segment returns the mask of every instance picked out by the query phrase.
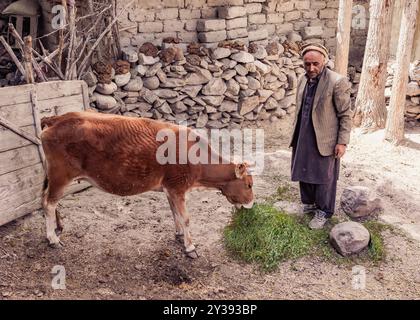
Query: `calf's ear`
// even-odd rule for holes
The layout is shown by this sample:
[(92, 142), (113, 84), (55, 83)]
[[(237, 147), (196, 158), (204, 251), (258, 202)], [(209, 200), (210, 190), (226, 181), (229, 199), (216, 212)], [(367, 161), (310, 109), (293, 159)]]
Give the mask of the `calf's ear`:
[(247, 175), (247, 169), (248, 165), (245, 163), (240, 163), (242, 164), (236, 164), (235, 169), (235, 175), (237, 179), (241, 179), (245, 176)]

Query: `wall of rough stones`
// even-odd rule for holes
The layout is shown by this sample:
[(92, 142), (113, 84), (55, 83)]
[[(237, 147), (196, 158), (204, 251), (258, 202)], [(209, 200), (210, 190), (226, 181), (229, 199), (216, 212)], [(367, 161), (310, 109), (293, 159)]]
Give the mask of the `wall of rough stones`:
[(212, 49), (208, 49), (196, 44), (190, 45), (186, 53), (175, 43), (157, 54), (157, 47), (145, 46), (139, 50), (125, 50), (124, 59), (116, 62), (113, 66), (105, 63), (97, 63), (93, 66), (94, 72), (90, 72), (84, 79), (90, 87), (92, 106), (106, 113), (121, 114), (127, 116), (160, 119), (175, 123), (187, 122), (188, 126), (200, 128), (237, 128), (250, 121), (267, 120), (275, 121), (294, 111), (297, 79), (304, 71), (298, 53), (286, 50), (277, 42), (272, 42), (266, 47), (259, 45), (242, 46), (238, 44)]
[[(90, 88), (92, 105), (103, 112), (122, 114), (126, 116), (153, 118), (178, 123), (187, 121), (188, 125), (199, 128), (231, 128), (240, 127), (248, 121), (269, 120), (274, 121), (294, 112), (297, 78), (304, 73), (297, 43), (304, 41), (321, 41), (334, 51), (338, 1), (314, 1), (214, 0), (164, 0), (160, 1), (141, 1), (128, 10), (127, 16), (122, 19), (120, 27), (124, 51), (124, 61), (119, 61), (113, 66), (105, 64), (94, 66), (94, 71), (85, 78)], [(354, 102), (360, 79), (361, 66), (369, 21), (367, 15), (364, 28), (353, 28), (351, 40), (352, 58), (349, 77), (353, 84), (352, 97)], [(407, 119), (414, 122), (418, 117), (418, 71), (411, 72), (410, 94), (407, 98)], [(367, 1), (358, 1), (354, 3), (363, 5), (368, 15)], [(392, 82), (392, 68), (390, 68), (389, 86)], [(360, 51), (362, 55), (353, 54), (355, 50)], [(232, 40), (229, 44), (223, 40)]]
[[(151, 42), (156, 45), (160, 45), (163, 38), (170, 37), (179, 38), (181, 43), (201, 42), (210, 47), (219, 41), (241, 39), (246, 43), (258, 42), (267, 45), (267, 40), (276, 36), (282, 36), (284, 41), (291, 31), (298, 32), (304, 41), (310, 41), (314, 39), (321, 41), (330, 48), (334, 49), (339, 0), (291, 0), (287, 1), (279, 0), (170, 0), (150, 1), (138, 0), (120, 20), (120, 27), (124, 46), (140, 46), (145, 42)], [(125, 1), (118, 1), (119, 8), (124, 7)], [(293, 37), (292, 41), (298, 41), (302, 39)]]

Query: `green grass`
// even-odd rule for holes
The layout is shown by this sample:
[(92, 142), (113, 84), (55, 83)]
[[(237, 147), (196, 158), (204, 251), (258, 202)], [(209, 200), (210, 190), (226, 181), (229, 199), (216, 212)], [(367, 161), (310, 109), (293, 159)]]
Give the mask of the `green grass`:
[(384, 224), (377, 221), (369, 221), (362, 224), (367, 228), (371, 235), (370, 244), (368, 250), (368, 254), (370, 258), (373, 262), (377, 263), (385, 259), (385, 251), (384, 242), (382, 234), (385, 230), (390, 230), (392, 231), (390, 226)]
[(349, 257), (343, 257), (336, 252), (329, 242), (329, 233), (332, 227), (339, 221), (335, 217), (331, 219), (324, 229), (318, 230), (311, 230), (307, 227), (310, 217), (298, 217), (279, 211), (270, 204), (257, 204), (251, 209), (242, 209), (235, 212), (232, 221), (224, 230), (224, 244), (227, 250), (232, 256), (249, 263), (257, 263), (263, 271), (271, 271), (277, 268), (278, 264), (283, 261), (296, 259), (308, 255), (318, 256), (326, 260), (337, 264), (371, 262), (377, 263), (383, 260), (385, 256), (385, 250), (381, 233), (389, 227), (375, 221), (365, 222), (364, 224), (371, 234), (371, 242), (368, 249), (357, 255)]
[(247, 262), (258, 262), (265, 270), (272, 270), (277, 266), (278, 262), (283, 260), (297, 258), (306, 254), (311, 250), (311, 235), (310, 230), (303, 225), (299, 224), (294, 218), (278, 211), (270, 205), (255, 205), (251, 210), (242, 209), (235, 213), (232, 223), (225, 230), (224, 235), (226, 248), (236, 256)]

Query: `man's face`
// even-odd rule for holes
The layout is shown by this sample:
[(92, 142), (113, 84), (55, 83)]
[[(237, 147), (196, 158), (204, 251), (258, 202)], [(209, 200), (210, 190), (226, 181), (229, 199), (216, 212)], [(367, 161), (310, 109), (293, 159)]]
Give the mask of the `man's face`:
[(325, 65), (325, 58), (320, 52), (314, 51), (308, 51), (304, 56), (303, 58), (305, 71), (310, 79), (316, 78), (322, 71)]

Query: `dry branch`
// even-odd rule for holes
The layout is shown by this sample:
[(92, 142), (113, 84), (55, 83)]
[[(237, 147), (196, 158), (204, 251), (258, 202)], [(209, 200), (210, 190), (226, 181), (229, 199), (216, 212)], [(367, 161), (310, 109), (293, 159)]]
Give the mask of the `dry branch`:
[(111, 22), (107, 27), (100, 35), (86, 56), (81, 64), (78, 79), (81, 79), (84, 74), (86, 68), (90, 58), (96, 48), (100, 43), (104, 36), (112, 29), (114, 24), (118, 21), (118, 19), (131, 5), (134, 1), (135, 0), (132, 0), (127, 4)]
[[(56, 73), (59, 78), (63, 80), (63, 75), (51, 65), (51, 61), (48, 61), (48, 57), (44, 57), (39, 54), (34, 48), (31, 48), (32, 52), (37, 58), (41, 58), (42, 62), (43, 62), (47, 65)], [(9, 30), (21, 47), (23, 52), (24, 41), (23, 43), (23, 41), (19, 34), (16, 30), (14, 26), (10, 22), (9, 26)], [(34, 62), (37, 66), (34, 65), (35, 70), (37, 69), (41, 70), (41, 68), (35, 60), (33, 60)], [(44, 75), (45, 80), (42, 81), (47, 81), (46, 77)]]
[(0, 36), (0, 42), (2, 43), (9, 55), (12, 59), (23, 76), (26, 76), (25, 70), (23, 66), (18, 59), (14, 53), (13, 50), (6, 41), (3, 36)]

